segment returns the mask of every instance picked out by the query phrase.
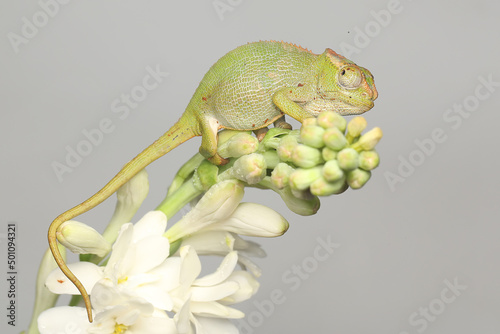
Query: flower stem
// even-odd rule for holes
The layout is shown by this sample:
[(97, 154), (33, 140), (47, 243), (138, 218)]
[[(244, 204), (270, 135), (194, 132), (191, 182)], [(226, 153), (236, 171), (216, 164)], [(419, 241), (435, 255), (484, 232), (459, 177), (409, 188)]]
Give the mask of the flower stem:
[(167, 196), (158, 206), (155, 210), (159, 210), (163, 212), (167, 216), (167, 220), (171, 218), (183, 207), (198, 196), (202, 194), (203, 190), (195, 186), (192, 179), (192, 178), (182, 184), (176, 191), (172, 193), (169, 191)]
[(189, 177), (193, 174), (195, 170), (201, 163), (205, 158), (201, 154), (197, 153), (191, 158), (179, 169), (174, 178), (168, 190), (167, 198), (178, 190), (186, 180)]

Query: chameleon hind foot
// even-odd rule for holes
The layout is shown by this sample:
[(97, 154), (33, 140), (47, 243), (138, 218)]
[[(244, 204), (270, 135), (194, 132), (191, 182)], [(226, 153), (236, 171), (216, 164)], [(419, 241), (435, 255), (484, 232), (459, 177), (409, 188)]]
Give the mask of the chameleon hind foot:
[(229, 161), (230, 160), (225, 158), (221, 157), (218, 153), (213, 156), (207, 158), (207, 160), (211, 162), (211, 163), (215, 165), (220, 166), (227, 164)]

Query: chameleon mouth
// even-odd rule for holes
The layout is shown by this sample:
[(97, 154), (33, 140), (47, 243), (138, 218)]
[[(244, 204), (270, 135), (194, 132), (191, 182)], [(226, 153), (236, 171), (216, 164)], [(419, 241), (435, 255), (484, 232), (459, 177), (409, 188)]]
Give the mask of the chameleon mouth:
[(369, 110), (373, 108), (374, 104), (373, 101), (365, 101), (354, 103), (348, 103), (351, 101), (344, 101), (335, 99), (330, 102), (332, 106), (333, 110), (341, 115), (356, 115), (364, 113)]

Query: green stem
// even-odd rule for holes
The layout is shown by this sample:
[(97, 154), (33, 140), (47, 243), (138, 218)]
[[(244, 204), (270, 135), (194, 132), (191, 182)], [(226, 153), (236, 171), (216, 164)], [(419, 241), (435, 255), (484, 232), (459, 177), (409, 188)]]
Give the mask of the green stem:
[(179, 169), (174, 178), (168, 190), (167, 197), (168, 197), (174, 193), (179, 189), (186, 180), (189, 177), (193, 174), (195, 170), (205, 159), (201, 154), (197, 153), (191, 158)]
[(161, 202), (155, 210), (159, 210), (165, 213), (168, 219), (172, 218), (175, 214), (187, 204), (198, 196), (204, 192), (200, 189), (195, 186), (192, 179), (190, 179), (182, 184), (173, 194), (169, 193), (165, 199)]

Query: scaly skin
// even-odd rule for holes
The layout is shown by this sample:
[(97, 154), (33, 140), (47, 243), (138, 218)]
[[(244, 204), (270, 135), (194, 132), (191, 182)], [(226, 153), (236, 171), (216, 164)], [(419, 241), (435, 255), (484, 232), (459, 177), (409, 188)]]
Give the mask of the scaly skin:
[(227, 161), (217, 154), (217, 133), (219, 129), (254, 130), (261, 134), (263, 129), (272, 123), (280, 127), (290, 127), (284, 120), (284, 115), (288, 115), (300, 122), (325, 110), (332, 110), (342, 115), (361, 114), (372, 108), (377, 95), (373, 77), (369, 71), (327, 48), (323, 54), (318, 55), (293, 44), (271, 41), (261, 41), (241, 46), (226, 54), (215, 63), (205, 75), (182, 116), (177, 123), (162, 136), (122, 168), (119, 173), (94, 195), (82, 203), (58, 216), (51, 224), (48, 232), (49, 246), (58, 265), (66, 276), (73, 282), (83, 296), (90, 323), (92, 319), (90, 298), (82, 284), (67, 267), (57, 247), (57, 231), (61, 224), (93, 208), (109, 197), (132, 177), (152, 162), (194, 136), (202, 136), (200, 151), (205, 157), (215, 164), (221, 165)]

